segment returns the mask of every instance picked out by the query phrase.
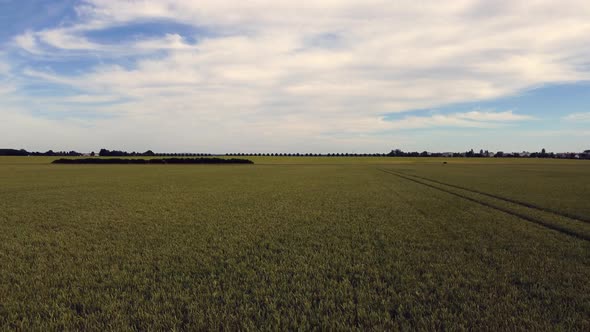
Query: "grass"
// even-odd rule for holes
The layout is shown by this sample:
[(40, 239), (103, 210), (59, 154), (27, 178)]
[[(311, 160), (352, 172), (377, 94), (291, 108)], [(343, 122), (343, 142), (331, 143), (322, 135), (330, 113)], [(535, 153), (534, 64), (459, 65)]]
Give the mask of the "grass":
[(438, 159), (384, 158), (252, 158), (256, 165), (50, 165), (51, 158), (0, 157), (0, 329), (42, 330), (87, 329), (91, 330), (298, 329), (465, 329), (590, 330), (590, 242), (520, 217), (516, 213), (532, 219), (552, 222), (578, 233), (587, 231), (585, 223), (427, 180), (435, 180), (581, 216), (588, 216), (590, 166), (584, 161), (529, 160), (523, 161), (450, 159), (446, 166)]

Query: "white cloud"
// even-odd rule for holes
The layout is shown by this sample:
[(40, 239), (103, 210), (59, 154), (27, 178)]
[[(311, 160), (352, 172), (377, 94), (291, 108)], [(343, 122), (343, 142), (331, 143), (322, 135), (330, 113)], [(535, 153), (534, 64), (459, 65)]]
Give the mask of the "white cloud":
[(29, 31), (17, 36), (14, 38), (14, 42), (21, 48), (29, 52), (30, 53), (36, 54), (40, 52), (39, 47), (38, 49), (37, 41), (36, 37), (34, 33), (30, 31)]
[[(137, 117), (170, 126), (172, 132), (186, 130), (196, 139), (206, 136), (223, 150), (225, 139), (238, 130), (254, 143), (274, 136), (273, 143), (294, 146), (300, 141), (337, 143), (326, 134), (360, 135), (404, 128), (459, 127), (496, 127), (531, 117), (511, 112), (489, 112), (481, 111), (424, 117), (409, 116), (397, 121), (384, 121), (384, 114), (506, 96), (539, 85), (561, 82), (574, 82), (590, 79), (590, 72), (582, 69), (590, 55), (590, 4), (586, 1), (569, 1), (564, 5), (550, 1), (528, 1), (526, 5), (507, 1), (455, 1), (442, 4), (438, 1), (413, 2), (332, 0), (326, 1), (211, 1), (167, 0), (155, 1), (87, 0), (77, 7), (79, 18), (75, 23), (23, 34), (15, 38), (16, 45), (30, 52), (53, 57), (90, 56), (100, 55), (106, 62), (74, 75), (30, 66), (24, 70), (22, 79), (58, 84), (81, 95), (60, 101), (48, 100), (59, 109), (65, 103), (97, 103), (114, 101), (118, 104), (97, 106), (92, 110), (98, 114), (116, 115), (123, 123), (138, 123)], [(104, 29), (154, 21), (172, 21), (215, 32), (202, 35), (176, 32), (113, 43), (99, 43), (87, 34)], [(388, 142), (383, 140), (377, 150), (387, 147)], [(121, 57), (126, 59), (127, 66), (118, 64)], [(211, 132), (205, 126), (216, 126)], [(375, 143), (372, 138), (361, 141)]]
[(148, 50), (162, 50), (166, 49), (173, 50), (185, 50), (194, 49), (194, 46), (187, 44), (181, 35), (177, 34), (167, 34), (162, 38), (155, 38), (143, 40), (139, 41), (132, 45), (132, 47), (141, 50), (141, 49)]
[(497, 112), (471, 111), (472, 112), (448, 114), (436, 114), (429, 116), (422, 117), (418, 116), (407, 116), (403, 119), (391, 121), (391, 127), (399, 129), (413, 129), (420, 128), (443, 127), (483, 128), (497, 128), (511, 122), (532, 119), (528, 116), (515, 114), (511, 111)]
[(3, 60), (1, 52), (0, 54), (0, 97), (5, 100), (12, 98), (12, 94), (16, 92), (17, 88), (11, 79), (12, 77), (11, 73), (12, 67), (7, 63)]
[(69, 29), (52, 29), (46, 30), (36, 33), (36, 37), (37, 37), (45, 43), (55, 48), (63, 50), (98, 50), (104, 47), (103, 46), (89, 41), (85, 38), (78, 35), (73, 31)]
[(515, 114), (511, 111), (497, 112), (474, 111), (469, 112), (456, 114), (457, 117), (464, 119), (472, 120), (477, 121), (516, 121), (527, 120), (532, 119), (532, 116)]
[(0, 81), (0, 95), (2, 98), (6, 98), (10, 97), (11, 94), (17, 91), (17, 88), (12, 84)]
[(1, 58), (0, 61), (0, 75), (6, 75), (10, 72), (11, 68), (12, 67), (8, 64), (1, 61)]
[(120, 101), (120, 99), (118, 96), (106, 95), (74, 95), (76, 96), (66, 97), (60, 98), (55, 100), (54, 102), (59, 103), (79, 103), (83, 104), (106, 103), (110, 103)]
[[(538, 130), (534, 131), (525, 131), (518, 134), (525, 137), (556, 137), (554, 138), (562, 137), (560, 138), (567, 137), (574, 137), (576, 138), (581, 137), (585, 137), (590, 136), (590, 130)], [(583, 141), (578, 143), (584, 143)]]
[[(1, 121), (0, 122), (0, 137), (3, 145), (16, 148), (21, 148), (45, 150), (54, 149), (58, 146), (66, 151), (75, 148), (83, 148), (81, 141), (81, 137), (85, 137), (88, 133), (82, 122), (78, 120), (71, 120), (67, 121), (59, 120), (53, 120), (31, 116), (26, 109), (1, 107), (0, 112)], [(36, 137), (35, 143), (31, 142), (30, 137)]]
[(563, 119), (567, 121), (583, 122), (587, 122), (590, 121), (590, 112), (582, 112), (580, 113), (573, 113), (566, 116)]

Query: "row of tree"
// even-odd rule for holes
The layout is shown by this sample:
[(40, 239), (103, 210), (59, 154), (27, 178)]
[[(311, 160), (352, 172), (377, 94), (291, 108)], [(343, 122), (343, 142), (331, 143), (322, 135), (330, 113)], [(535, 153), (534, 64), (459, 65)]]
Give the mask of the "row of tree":
[(395, 149), (388, 153), (374, 153), (370, 154), (364, 153), (330, 153), (326, 154), (312, 153), (228, 153), (227, 156), (276, 156), (299, 157), (382, 157), (386, 156), (391, 157), (457, 157), (480, 158), (490, 157), (503, 158), (558, 158), (581, 159), (590, 159), (590, 149), (580, 153), (560, 153), (546, 152), (545, 148), (538, 152), (519, 152), (507, 153), (500, 151), (495, 153), (482, 149), (478, 152), (471, 150), (464, 152), (444, 152), (446, 153), (424, 151), (420, 152), (405, 152), (399, 149)]
[(314, 153), (227, 153), (226, 156), (276, 156), (299, 157), (381, 157), (388, 155), (384, 153), (374, 153), (370, 154), (366, 153), (330, 153), (326, 154)]
[[(153, 151), (149, 150), (145, 152), (127, 152), (125, 151), (101, 149), (97, 155), (94, 151), (85, 155), (92, 156), (96, 156), (123, 157), (146, 156), (179, 157), (195, 157), (212, 156), (208, 153), (154, 153)], [(44, 152), (30, 152), (24, 149), (0, 149), (0, 156), (71, 156), (82, 156), (85, 154), (74, 151), (59, 151), (55, 152), (51, 150)]]
[(44, 152), (29, 152), (23, 149), (18, 150), (16, 149), (0, 149), (0, 156), (80, 156), (83, 154), (75, 151), (61, 151), (55, 152), (51, 150)]
[(574, 153), (570, 152), (564, 153), (547, 152), (544, 148), (539, 152), (517, 152), (507, 153), (500, 151), (494, 153), (482, 149), (478, 152), (476, 152), (472, 149), (469, 151), (463, 152), (431, 153), (427, 151), (419, 152), (405, 152), (399, 149), (392, 150), (387, 156), (398, 157), (457, 157), (480, 158), (492, 157), (497, 158), (549, 158), (572, 159), (590, 159), (590, 149), (580, 153)]
[[(423, 152), (405, 152), (399, 149), (395, 149), (388, 153), (329, 153), (325, 154), (313, 153), (227, 153), (226, 156), (276, 156), (299, 157), (385, 157), (383, 156), (395, 157), (475, 157), (479, 158), (484, 157), (507, 158), (550, 158), (573, 159), (590, 159), (590, 149), (580, 153), (561, 153), (547, 152), (544, 148), (539, 152), (517, 152), (507, 153), (500, 151), (494, 153), (483, 149), (477, 152), (472, 149), (465, 152), (446, 152), (446, 153), (422, 151)], [(151, 150), (143, 152), (130, 152), (115, 150), (100, 149), (98, 156), (115, 157), (132, 157), (145, 156), (152, 157), (156, 156), (161, 157), (201, 157), (212, 156), (212, 154), (206, 153), (155, 153)], [(51, 150), (44, 152), (29, 152), (23, 149), (0, 149), (0, 156), (81, 156), (84, 154), (74, 151), (61, 151), (55, 152)], [(95, 152), (91, 152), (89, 156), (96, 156)]]
[[(149, 156), (159, 156), (180, 157), (184, 157), (207, 156), (211, 156), (211, 154), (205, 153), (155, 153), (151, 150), (144, 152), (130, 152), (115, 150), (110, 151), (106, 149), (100, 149), (98, 156), (120, 157)], [(94, 151), (89, 155), (95, 156)]]

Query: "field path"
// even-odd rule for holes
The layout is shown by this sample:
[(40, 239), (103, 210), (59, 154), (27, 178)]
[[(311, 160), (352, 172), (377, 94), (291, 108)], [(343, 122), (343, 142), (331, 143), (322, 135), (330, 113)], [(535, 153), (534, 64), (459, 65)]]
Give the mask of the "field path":
[(485, 192), (478, 190), (444, 182), (437, 180), (417, 175), (409, 174), (400, 171), (396, 171), (396, 173), (406, 176), (419, 179), (424, 180), (445, 186), (451, 187), (463, 190), (482, 195), (512, 203), (524, 206), (529, 208), (551, 213), (557, 215), (567, 218), (577, 220), (583, 222), (590, 223), (590, 218), (578, 215), (574, 215), (570, 213), (557, 211), (557, 210), (518, 200), (502, 196), (495, 194)]
[(574, 217), (548, 209), (487, 193), (418, 176), (402, 173), (389, 169), (378, 169), (379, 171), (441, 191), (484, 206), (506, 213), (561, 233), (587, 241), (590, 241), (590, 226), (586, 220)]

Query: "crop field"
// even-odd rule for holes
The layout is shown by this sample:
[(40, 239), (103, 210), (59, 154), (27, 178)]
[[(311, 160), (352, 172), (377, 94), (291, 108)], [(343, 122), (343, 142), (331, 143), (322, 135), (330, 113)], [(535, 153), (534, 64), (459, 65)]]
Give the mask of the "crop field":
[(254, 165), (55, 165), (47, 157), (1, 157), (0, 162), (0, 330), (201, 330), (205, 329), (324, 330), (434, 330), (590, 330), (590, 161), (484, 159), (253, 157)]

